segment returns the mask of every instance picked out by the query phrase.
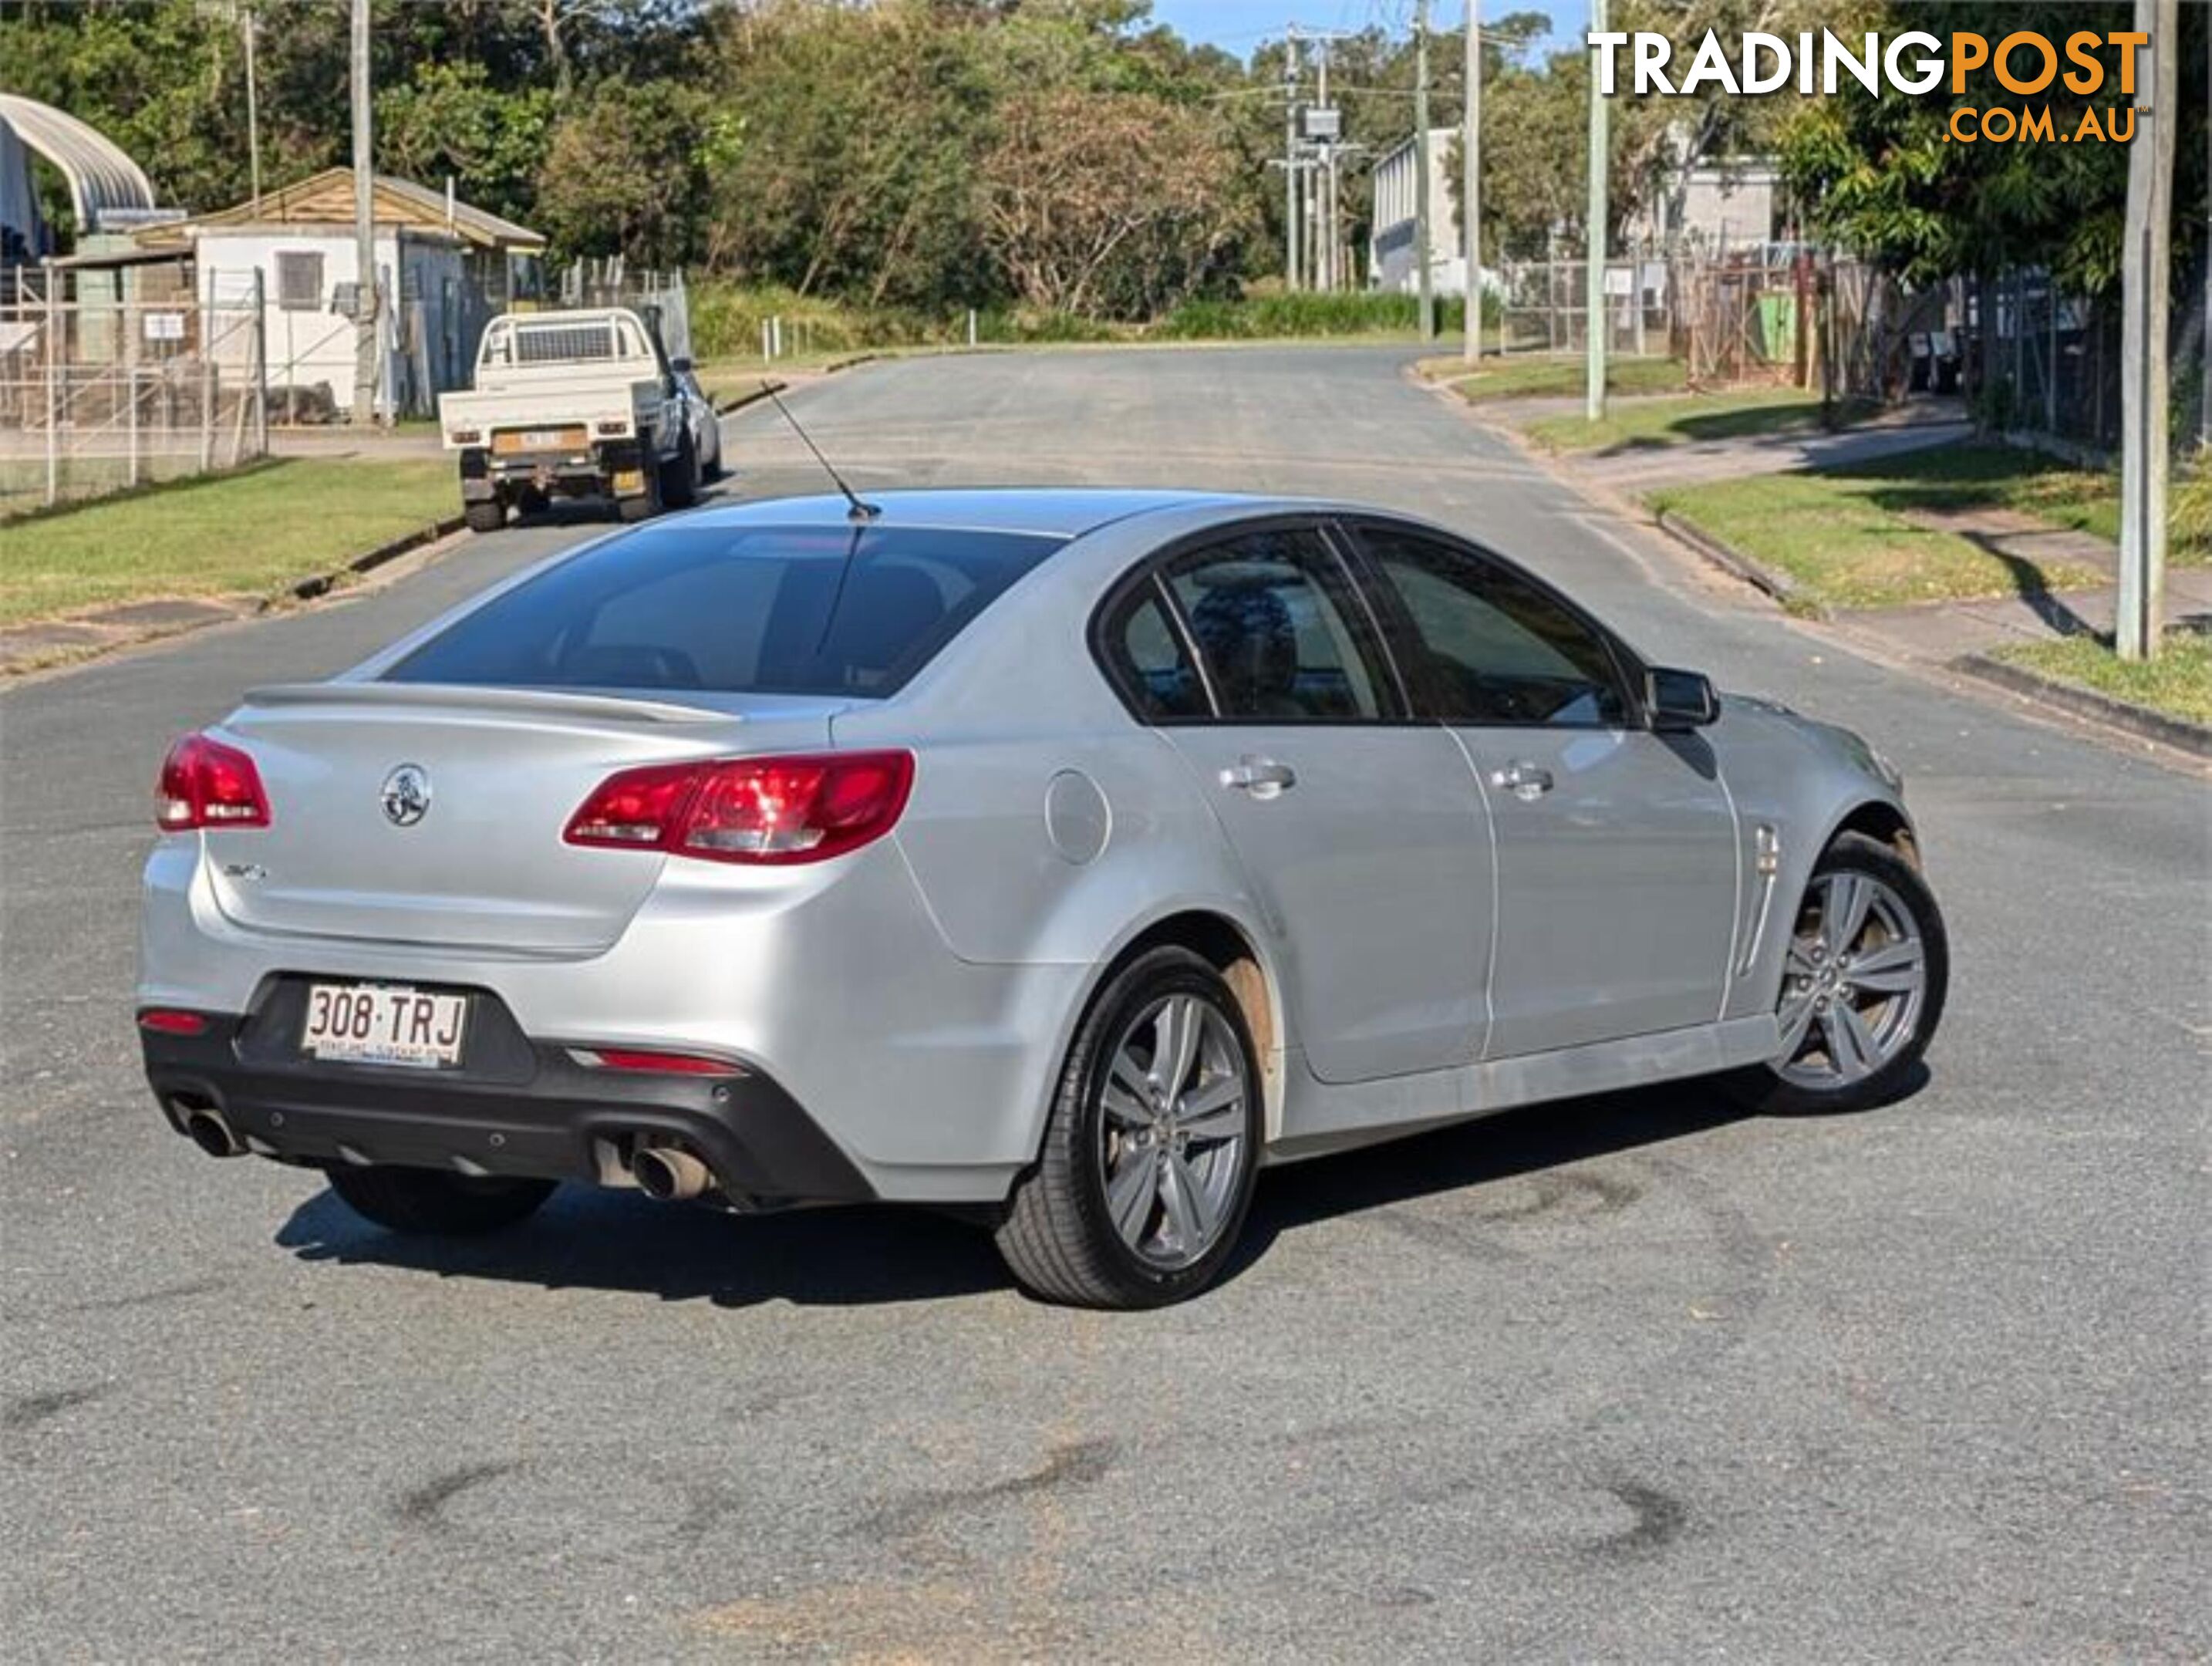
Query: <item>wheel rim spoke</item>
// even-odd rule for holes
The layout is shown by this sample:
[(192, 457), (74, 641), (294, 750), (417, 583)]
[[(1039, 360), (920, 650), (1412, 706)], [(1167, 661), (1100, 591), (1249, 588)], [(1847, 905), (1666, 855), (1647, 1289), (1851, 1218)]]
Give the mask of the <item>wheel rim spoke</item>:
[(1187, 1094), (1176, 1107), (1177, 1125), (1194, 1140), (1212, 1141), (1233, 1137), (1243, 1131), (1244, 1095), (1242, 1083), (1234, 1074), (1223, 1076)]
[(1924, 978), (1924, 960), (1920, 942), (1910, 938), (1896, 940), (1858, 956), (1850, 963), (1846, 974), (1848, 982), (1857, 989), (1872, 994), (1906, 994), (1921, 987)]
[(1133, 1055), (1125, 1043), (1114, 1055), (1109, 1071), (1111, 1080), (1141, 1106), (1152, 1089), (1146, 1067)]
[(1113, 1122), (1121, 1127), (1139, 1129), (1151, 1125), (1151, 1113), (1145, 1104), (1127, 1092), (1116, 1080), (1108, 1084), (1103, 1091), (1102, 1104)]
[(1158, 1192), (1159, 1163), (1151, 1150), (1132, 1150), (1125, 1156), (1119, 1169), (1109, 1178), (1107, 1195), (1109, 1212), (1121, 1237), (1132, 1247), (1141, 1247)]
[(1194, 1255), (1202, 1250), (1209, 1240), (1215, 1212), (1203, 1186), (1200, 1184), (1188, 1160), (1180, 1153), (1170, 1152), (1163, 1159), (1160, 1194), (1185, 1256)]
[(1777, 1056), (1785, 1061), (1794, 1059), (1802, 1049), (1815, 1012), (1815, 1002), (1813, 996), (1808, 994), (1792, 1000), (1786, 994), (1779, 1012), (1780, 1037)]
[(1873, 896), (1873, 886), (1860, 875), (1841, 872), (1831, 877), (1821, 913), (1822, 943), (1831, 958), (1842, 955), (1863, 932)]
[(1872, 1042), (1850, 1006), (1839, 1000), (1828, 1005), (1820, 1014), (1820, 1025), (1834, 1073), (1847, 1079), (1863, 1074), (1869, 1067)]
[(1190, 1074), (1198, 1053), (1201, 1026), (1200, 1003), (1189, 996), (1170, 998), (1162, 1008), (1155, 1025), (1156, 1048), (1152, 1073), (1163, 1092), (1170, 1097), (1178, 1094)]

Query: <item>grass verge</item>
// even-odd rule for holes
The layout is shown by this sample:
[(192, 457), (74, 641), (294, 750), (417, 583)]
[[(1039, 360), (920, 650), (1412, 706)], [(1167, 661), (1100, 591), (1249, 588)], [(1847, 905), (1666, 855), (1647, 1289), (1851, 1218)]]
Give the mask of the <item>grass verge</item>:
[(2095, 586), (2104, 576), (2094, 567), (2063, 561), (2033, 563), (2002, 556), (1959, 532), (1917, 522), (1905, 513), (1910, 495), (1893, 475), (1798, 472), (1753, 477), (1658, 490), (1646, 498), (1651, 508), (1679, 513), (1759, 563), (1787, 575), (1812, 598), (1838, 608), (1870, 608)]
[[(1422, 360), (1417, 368), (1423, 377), (1446, 384), (1455, 394), (1471, 403), (1525, 398), (1580, 397), (1586, 386), (1585, 361), (1580, 356), (1502, 359), (1493, 354), (1483, 361), (1484, 369), (1469, 374), (1462, 358), (1455, 355)], [(1626, 395), (1680, 393), (1686, 386), (1686, 372), (1680, 359), (1663, 357), (1610, 359), (1607, 384), (1610, 392)]]
[(0, 624), (14, 624), (95, 607), (159, 597), (270, 594), (458, 512), (459, 496), (450, 465), (441, 460), (301, 459), (275, 459), (223, 475), (201, 476), (88, 504), (12, 518), (0, 538)]
[(1533, 443), (1553, 452), (1613, 451), (1661, 448), (1700, 441), (1750, 437), (1819, 429), (1822, 405), (1817, 393), (1792, 387), (1761, 387), (1622, 404), (1595, 423), (1578, 416), (1541, 416), (1522, 424), (1522, 431)]
[(2113, 653), (2109, 638), (2080, 635), (2053, 641), (2006, 645), (1992, 651), (1991, 657), (2057, 680), (2199, 725), (2212, 726), (2212, 635), (2193, 630), (2169, 633), (2160, 657), (2148, 661), (2123, 661)]

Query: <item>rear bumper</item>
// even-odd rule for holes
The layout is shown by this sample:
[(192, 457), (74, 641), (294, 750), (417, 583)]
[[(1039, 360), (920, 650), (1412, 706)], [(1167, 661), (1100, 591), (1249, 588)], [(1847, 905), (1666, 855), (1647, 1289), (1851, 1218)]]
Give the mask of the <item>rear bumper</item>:
[(212, 1112), (248, 1152), (302, 1164), (367, 1163), (629, 1186), (630, 1158), (640, 1144), (682, 1146), (707, 1162), (726, 1201), (743, 1209), (874, 1200), (876, 1189), (783, 1087), (755, 1070), (715, 1078), (609, 1071), (577, 1063), (565, 1046), (529, 1043), (506, 1020), (505, 1031), (462, 1073), (321, 1063), (300, 1057), (276, 1032), (289, 1015), (280, 990), (253, 1014), (206, 1014), (210, 1028), (198, 1037), (140, 1031), (148, 1080), (171, 1128), (184, 1134), (192, 1116)]
[[(422, 945), (253, 929), (225, 914), (216, 869), (198, 835), (162, 838), (146, 865), (137, 1005), (210, 1013), (234, 1039), (240, 1016), (264, 1010), (272, 985), (307, 976), (487, 992), (511, 1018), (521, 1062), (496, 1082), (409, 1070), (325, 1065), (307, 1069), (330, 1087), (302, 1079), (295, 1018), (278, 1051), (206, 1052), (156, 1036), (148, 1051), (149, 1074), (198, 1069), (202, 1086), (247, 1104), (372, 1112), (388, 1122), (435, 1101), (431, 1131), (456, 1116), (531, 1124), (647, 1098), (676, 1110), (714, 1110), (699, 1080), (592, 1073), (582, 1079), (555, 1044), (709, 1054), (747, 1068), (731, 1085), (740, 1113), (769, 1083), (798, 1105), (883, 1201), (963, 1204), (998, 1202), (1036, 1152), (1043, 1115), (1091, 969), (1081, 964), (976, 964), (950, 953), (890, 840), (817, 867), (755, 871), (708, 863), (670, 866), (612, 943), (553, 952)], [(576, 1138), (564, 1175), (595, 1177)]]

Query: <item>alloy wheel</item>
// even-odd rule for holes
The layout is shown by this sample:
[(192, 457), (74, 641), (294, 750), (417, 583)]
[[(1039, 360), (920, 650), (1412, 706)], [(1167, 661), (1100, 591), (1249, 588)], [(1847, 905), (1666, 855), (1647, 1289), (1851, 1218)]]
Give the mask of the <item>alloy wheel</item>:
[(1816, 878), (1808, 893), (1786, 957), (1778, 1016), (1782, 1044), (1773, 1068), (1783, 1079), (1800, 1088), (1825, 1091), (1847, 1087), (1875, 1074), (1911, 1044), (1921, 1019), (1928, 989), (1928, 952), (1914, 915), (1902, 897), (1882, 880), (1863, 872), (1841, 869)]
[(1198, 1262), (1218, 1239), (1231, 1210), (1246, 1155), (1249, 1083), (1244, 1052), (1225, 1017), (1199, 996), (1176, 993), (1140, 1010), (1115, 1044), (1102, 1087), (1097, 1155), (1108, 1214), (1122, 1242), (1146, 1263), (1168, 1271)]

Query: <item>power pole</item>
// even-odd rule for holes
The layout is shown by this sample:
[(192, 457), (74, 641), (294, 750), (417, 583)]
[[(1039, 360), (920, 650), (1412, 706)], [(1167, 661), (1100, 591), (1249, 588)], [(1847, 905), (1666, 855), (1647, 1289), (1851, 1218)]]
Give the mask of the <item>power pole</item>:
[(2179, 0), (2136, 0), (2134, 26), (2148, 41), (2136, 53), (2136, 131), (2130, 150), (2123, 246), (2122, 447), (2121, 524), (2115, 646), (2122, 660), (2154, 659), (2161, 647), (2169, 437), (2167, 335), (2171, 301), (2170, 269), (2171, 213), (2178, 91)]
[[(1605, 414), (1607, 337), (1605, 285), (1607, 235), (1608, 110), (1599, 89), (1596, 49), (1592, 49), (1589, 68), (1589, 158), (1588, 168), (1589, 194), (1586, 213), (1586, 418), (1595, 423)], [(1593, 34), (1607, 31), (1607, 0), (1591, 0), (1589, 28)]]
[(355, 315), (356, 350), (354, 403), (350, 418), (356, 427), (376, 423), (375, 398), (378, 381), (378, 307), (373, 214), (373, 146), (369, 0), (351, 0), (350, 81), (357, 278)]
[(1287, 289), (1296, 291), (1301, 287), (1299, 206), (1301, 192), (1297, 155), (1298, 93), (1300, 77), (1298, 32), (1295, 23), (1287, 29), (1285, 41), (1285, 147), (1284, 162), (1285, 194), (1285, 274)]
[[(1338, 287), (1337, 250), (1336, 161), (1334, 144), (1323, 143), (1318, 161), (1316, 189), (1321, 200), (1320, 226), (1322, 240), (1317, 289), (1331, 293)], [(1333, 36), (1324, 36), (1320, 43), (1317, 72), (1317, 108), (1328, 110), (1328, 72)]]
[(1414, 27), (1416, 84), (1414, 88), (1416, 247), (1415, 255), (1418, 280), (1419, 335), (1423, 343), (1432, 341), (1436, 333), (1431, 252), (1431, 159), (1428, 64), (1429, 0), (1416, 0)]
[(240, 9), (249, 141), (249, 167), (251, 195), (254, 208), (254, 216), (258, 221), (262, 190), (258, 107), (257, 43), (258, 15), (251, 3)]
[(1466, 279), (1463, 360), (1470, 365), (1480, 359), (1482, 300), (1480, 234), (1480, 135), (1481, 76), (1480, 0), (1467, 0), (1465, 24), (1462, 204)]

